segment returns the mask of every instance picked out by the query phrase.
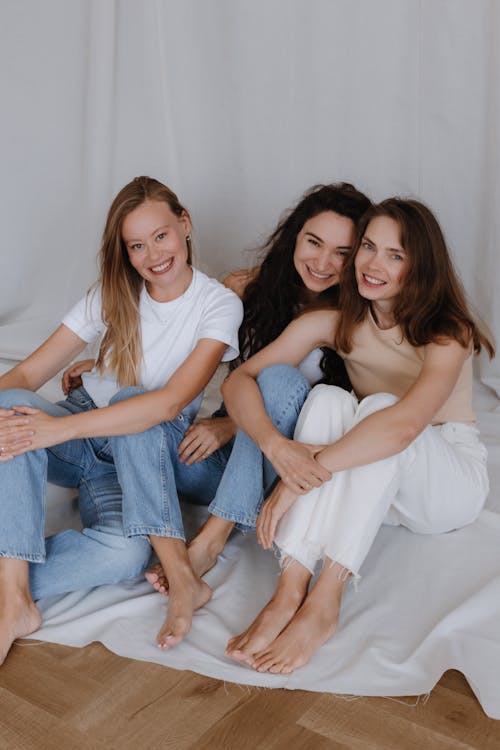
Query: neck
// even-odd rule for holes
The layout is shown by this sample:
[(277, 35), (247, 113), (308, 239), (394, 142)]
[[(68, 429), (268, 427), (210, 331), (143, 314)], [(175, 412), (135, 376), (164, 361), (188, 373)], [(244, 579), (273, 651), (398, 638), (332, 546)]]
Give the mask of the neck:
[(160, 287), (153, 286), (150, 282), (146, 282), (146, 288), (151, 298), (158, 302), (169, 302), (183, 295), (188, 288), (191, 282), (193, 274), (192, 266), (187, 266), (179, 281), (173, 289), (166, 289), (164, 290)]
[(371, 302), (371, 309), (373, 317), (378, 327), (382, 330), (390, 329), (396, 325), (396, 321), (392, 309), (392, 305), (389, 303), (384, 304), (384, 302)]

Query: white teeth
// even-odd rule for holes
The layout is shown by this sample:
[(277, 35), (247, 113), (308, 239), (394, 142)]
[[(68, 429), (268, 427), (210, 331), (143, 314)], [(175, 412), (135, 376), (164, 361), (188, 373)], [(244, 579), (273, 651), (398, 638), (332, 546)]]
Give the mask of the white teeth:
[(382, 285), (386, 283), (383, 281), (367, 275), (368, 274), (364, 274), (364, 278), (370, 283), (373, 284)]
[(171, 260), (165, 262), (162, 264), (158, 266), (152, 267), (151, 270), (156, 273), (161, 272), (165, 270), (170, 266), (172, 265), (173, 259), (169, 259)]
[(309, 273), (314, 277), (323, 280), (331, 278), (331, 274), (321, 274), (317, 272), (314, 271), (308, 267)]

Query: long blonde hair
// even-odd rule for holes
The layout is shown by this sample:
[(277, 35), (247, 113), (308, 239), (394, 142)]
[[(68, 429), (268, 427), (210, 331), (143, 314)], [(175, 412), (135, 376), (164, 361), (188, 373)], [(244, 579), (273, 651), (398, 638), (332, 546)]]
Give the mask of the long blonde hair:
[[(97, 362), (97, 368), (101, 374), (106, 370), (112, 372), (120, 386), (135, 385), (140, 384), (140, 369), (142, 358), (142, 346), (139, 307), (140, 294), (144, 283), (142, 278), (130, 263), (126, 246), (122, 238), (122, 227), (124, 219), (129, 213), (148, 200), (165, 202), (175, 216), (189, 215), (178, 199), (177, 195), (166, 186), (155, 179), (145, 176), (141, 176), (134, 179), (122, 188), (113, 201), (108, 213), (103, 234), (99, 257), (100, 275), (98, 282), (102, 296), (102, 317), (107, 329), (100, 346)], [(187, 237), (188, 265), (192, 263), (191, 237)]]

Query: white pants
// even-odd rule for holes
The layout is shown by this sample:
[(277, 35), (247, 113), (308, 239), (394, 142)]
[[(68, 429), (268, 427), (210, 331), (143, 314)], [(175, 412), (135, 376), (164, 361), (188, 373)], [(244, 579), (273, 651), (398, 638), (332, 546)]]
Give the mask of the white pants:
[[(287, 556), (296, 559), (313, 572), (318, 561), (327, 557), (343, 566), (356, 576), (382, 524), (402, 525), (417, 533), (443, 533), (466, 525), (477, 517), (486, 499), (489, 488), (486, 465), (487, 453), (474, 426), (462, 423), (447, 423), (439, 426), (428, 426), (403, 452), (375, 462), (336, 473), (330, 481), (300, 497), (279, 523), (275, 541), (282, 558)], [(352, 394), (334, 386), (319, 385), (312, 390), (301, 411), (294, 437), (303, 442), (317, 444), (333, 443), (364, 418), (395, 403), (398, 398), (386, 393), (373, 394), (359, 403)]]

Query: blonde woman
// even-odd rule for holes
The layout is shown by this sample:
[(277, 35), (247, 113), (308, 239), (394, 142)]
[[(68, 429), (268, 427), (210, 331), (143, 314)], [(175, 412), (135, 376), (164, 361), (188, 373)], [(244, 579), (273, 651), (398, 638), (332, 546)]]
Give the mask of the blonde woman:
[[(42, 620), (34, 599), (133, 577), (145, 569), (150, 555), (149, 539), (169, 575), (171, 594), (165, 627), (176, 643), (189, 629), (193, 612), (210, 598), (210, 589), (193, 571), (187, 556), (177, 494), (178, 447), (199, 406), (203, 390), (221, 360), (230, 360), (238, 355), (238, 329), (242, 316), (242, 304), (235, 294), (191, 265), (191, 218), (172, 190), (150, 177), (138, 177), (119, 191), (108, 212), (100, 254), (100, 277), (94, 288), (65, 316), (61, 325), (34, 353), (0, 379), (0, 482), (3, 490), (0, 511), (0, 664), (15, 638), (34, 632)], [(83, 532), (68, 530), (44, 541), (45, 484), (47, 480), (67, 487), (78, 487)], [(34, 393), (98, 337), (102, 337), (97, 365), (65, 401), (52, 405)], [(210, 499), (218, 481), (211, 488), (209, 470), (205, 486)], [(122, 520), (122, 499), (127, 518)]]

